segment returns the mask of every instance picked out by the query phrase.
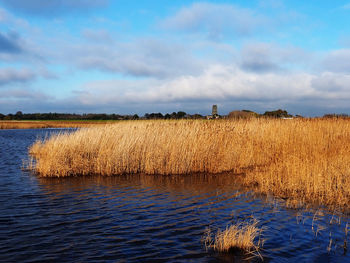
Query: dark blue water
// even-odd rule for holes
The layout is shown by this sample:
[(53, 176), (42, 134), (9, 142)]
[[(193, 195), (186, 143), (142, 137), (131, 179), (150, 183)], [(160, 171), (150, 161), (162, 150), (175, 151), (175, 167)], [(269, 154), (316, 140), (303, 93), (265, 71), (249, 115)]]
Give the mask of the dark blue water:
[[(267, 197), (260, 197), (242, 190), (231, 175), (154, 176), (141, 175), (102, 177), (97, 176), (54, 179), (43, 179), (21, 170), (22, 160), (27, 159), (27, 148), (38, 137), (58, 130), (0, 130), (0, 262), (241, 262), (246, 256), (232, 253), (218, 253), (206, 249), (201, 240), (208, 226), (214, 232), (240, 220), (249, 220), (253, 217), (259, 220), (259, 227), (264, 228), (263, 237), (266, 241), (261, 252), (264, 262), (350, 262), (350, 255), (344, 247), (348, 240), (345, 229), (349, 218), (336, 212), (330, 213), (320, 210), (309, 211), (284, 208), (283, 202)], [(259, 262), (260, 258), (253, 258), (250, 262)]]

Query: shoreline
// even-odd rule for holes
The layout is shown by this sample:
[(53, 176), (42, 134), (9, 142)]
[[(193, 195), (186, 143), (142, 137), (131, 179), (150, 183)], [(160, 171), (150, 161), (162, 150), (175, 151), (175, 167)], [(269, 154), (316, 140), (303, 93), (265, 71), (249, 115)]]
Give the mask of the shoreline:
[(34, 129), (57, 128), (76, 128), (89, 127), (98, 126), (117, 123), (118, 121), (109, 120), (103, 121), (90, 121), (74, 120), (70, 121), (62, 120), (34, 120), (12, 121), (5, 121), (1, 120), (0, 123), (0, 130), (21, 129)]

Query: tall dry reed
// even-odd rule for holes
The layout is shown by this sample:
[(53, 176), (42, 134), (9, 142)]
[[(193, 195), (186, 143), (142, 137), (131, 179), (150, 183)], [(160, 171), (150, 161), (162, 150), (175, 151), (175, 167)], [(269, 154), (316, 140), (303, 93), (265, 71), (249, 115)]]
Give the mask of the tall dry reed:
[(274, 119), (250, 119), (252, 120), (186, 121), (135, 121), (121, 122), (116, 124), (79, 130), (73, 133), (57, 135), (43, 141), (37, 141), (30, 149), (30, 153), (35, 159), (35, 171), (42, 176), (62, 176), (96, 174), (104, 175), (133, 174), (140, 173), (169, 175), (167, 174), (218, 173), (228, 171), (245, 174), (244, 183), (264, 193), (271, 192), (283, 198), (293, 198), (314, 201), (343, 208), (349, 208), (350, 194), (350, 121), (329, 119), (284, 120)]

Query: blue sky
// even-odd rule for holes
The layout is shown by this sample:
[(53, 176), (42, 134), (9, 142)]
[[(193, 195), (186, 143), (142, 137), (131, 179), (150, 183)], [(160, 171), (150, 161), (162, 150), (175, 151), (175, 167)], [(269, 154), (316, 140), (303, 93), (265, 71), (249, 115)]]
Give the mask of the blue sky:
[(0, 0), (0, 113), (13, 113), (20, 110), (24, 112), (54, 112), (143, 114), (147, 112), (170, 112), (183, 110), (189, 113), (209, 114), (212, 104), (219, 104), (219, 113), (225, 114), (232, 110), (248, 109), (260, 112), (282, 108), (294, 114), (309, 116), (322, 115), (326, 113), (350, 113), (350, 1), (284, 1), (280, 0), (252, 1), (196, 1), (174, 0), (170, 1), (150, 0), (146, 1), (106, 0), (25, 0)]

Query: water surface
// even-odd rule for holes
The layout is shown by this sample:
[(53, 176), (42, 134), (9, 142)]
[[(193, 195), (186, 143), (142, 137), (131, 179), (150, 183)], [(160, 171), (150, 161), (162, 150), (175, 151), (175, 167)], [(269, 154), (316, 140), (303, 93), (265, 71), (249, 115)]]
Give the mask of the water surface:
[[(7, 262), (240, 262), (243, 257), (230, 253), (217, 253), (206, 249), (201, 241), (207, 228), (215, 232), (217, 228), (223, 228), (240, 220), (249, 220), (253, 217), (259, 220), (259, 227), (264, 228), (263, 237), (267, 240), (261, 253), (265, 262), (350, 262), (350, 256), (344, 248), (344, 244), (349, 241), (344, 231), (349, 218), (336, 212), (331, 213), (321, 210), (308, 211), (284, 208), (283, 202), (269, 197), (258, 196), (243, 190), (231, 175), (152, 176), (142, 175), (103, 177), (96, 176), (63, 178), (40, 178), (27, 172), (21, 171), (22, 160), (27, 158), (27, 149), (35, 139), (48, 133), (56, 133), (60, 130), (0, 130), (0, 262)], [(260, 258), (254, 258), (251, 262), (259, 262)]]

